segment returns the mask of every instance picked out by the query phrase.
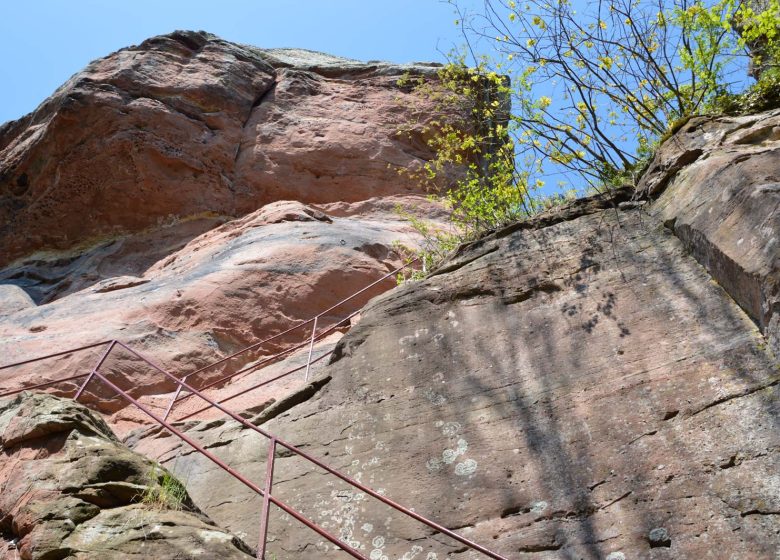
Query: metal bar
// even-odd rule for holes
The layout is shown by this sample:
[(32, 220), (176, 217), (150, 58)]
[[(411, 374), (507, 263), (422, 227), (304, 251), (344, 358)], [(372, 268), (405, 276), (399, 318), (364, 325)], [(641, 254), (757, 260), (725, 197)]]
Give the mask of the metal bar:
[(420, 259), (416, 258), (411, 261), (383, 276), (377, 280), (323, 311), (316, 316), (300, 323), (282, 332), (251, 345), (219, 360), (215, 362), (202, 367), (186, 375), (193, 376), (211, 368), (226, 362), (235, 357), (296, 330), (333, 310), (363, 293), (377, 284), (391, 277)]
[(24, 391), (43, 388), (88, 376), (88, 373), (84, 373), (82, 374), (76, 375), (65, 378), (24, 387), (5, 392), (0, 394), (0, 398), (13, 395), (20, 393)]
[(112, 340), (108, 347), (103, 354), (86, 379), (79, 388), (73, 398), (74, 401), (78, 401), (79, 398), (83, 392), (86, 387), (93, 378), (97, 371), (102, 365), (116, 344), (116, 341)]
[(363, 293), (377, 284), (405, 269), (413, 263), (419, 260), (419, 257), (416, 258), (396, 269), (386, 274), (377, 280), (358, 291), (318, 314), (316, 317), (320, 317), (347, 302), (353, 299), (357, 296)]
[[(259, 383), (216, 402), (222, 404), (235, 398), (250, 392), (263, 386), (271, 383), (301, 370), (306, 366), (302, 365), (287, 371), (277, 376)], [(213, 407), (209, 405), (175, 420), (178, 421), (184, 421)], [(331, 355), (334, 351), (329, 351), (318, 357), (311, 362), (313, 364), (318, 362), (326, 357)]]
[(19, 366), (43, 360), (68, 354), (74, 353), (112, 342), (108, 340), (79, 347), (59, 352), (38, 357), (15, 363), (0, 366), (0, 370)]
[(332, 536), (326, 531), (306, 518), (295, 510), (272, 496), (270, 496), (269, 501), (287, 513), (294, 518), (331, 542), (335, 544), (350, 555), (358, 560), (370, 560), (365, 556), (350, 546), (342, 542), (337, 538)]
[(316, 329), (319, 316), (317, 316), (314, 320), (309, 348), (304, 382), (308, 382), (309, 376), (311, 359), (315, 340)]
[(447, 536), (495, 560), (508, 560), (507, 558), (491, 551), (484, 547), (427, 518), (378, 493), (370, 488), (330, 467), (322, 462), (292, 445), (277, 438), (277, 443), (282, 446), (356, 488), (366, 493), (388, 506), (424, 524), (438, 532)]
[(244, 348), (236, 352), (217, 361), (202, 367), (186, 375), (189, 377), (195, 375), (221, 364), (231, 359), (248, 351), (256, 348), (266, 343), (274, 340), (296, 330), (313, 321), (313, 317), (297, 325), (277, 334)]
[[(164, 420), (156, 415), (126, 392), (113, 383), (97, 370), (94, 374), (110, 388), (123, 397), (129, 402), (177, 437), (188, 444), (239, 481), (261, 496), (265, 497), (263, 490), (193, 440)], [(369, 560), (336, 537), (332, 535), (311, 521), (283, 502), (269, 495), (269, 501), (329, 541), (359, 560)], [(134, 352), (140, 358), (148, 363), (152, 364), (142, 356)]]
[[(241, 374), (261, 367), (268, 363), (305, 346), (308, 342), (304, 342), (265, 359), (258, 363), (239, 370), (233, 373), (212, 382), (200, 388), (200, 390), (204, 391), (216, 385), (220, 384)], [(359, 313), (359, 310), (353, 312), (315, 337), (318, 340), (336, 330), (339, 326)], [(179, 399), (180, 402), (193, 396), (191, 393)]]
[(273, 479), (276, 444), (276, 438), (269, 439), (269, 447), (267, 461), (266, 478), (265, 482), (261, 515), (260, 533), (257, 556), (258, 560), (265, 560), (265, 552), (267, 541), (267, 536), (269, 521), (270, 498), (272, 489)]
[[(277, 438), (277, 443), (294, 453), (341, 479), (354, 487), (359, 489), (392, 508), (471, 548), (480, 552), (495, 560), (509, 560), (504, 557), (495, 553), (476, 543), (410, 510), (353, 479), (328, 466), (324, 463), (281, 439)], [(174, 381), (181, 384), (188, 390), (235, 420), (240, 424), (270, 439), (276, 437), (253, 424), (216, 402), (212, 400), (193, 387), (180, 381), (171, 374), (134, 350), (121, 343), (116, 342), (148, 364)]]
[[(389, 273), (322, 312), (316, 316), (273, 336), (253, 344), (213, 363), (185, 375), (186, 378), (221, 364), (237, 356), (300, 328), (313, 321), (316, 317), (320, 317), (364, 292), (380, 282), (399, 272), (420, 259), (415, 259)], [(1, 366), (0, 370), (6, 369), (85, 350), (113, 342), (111, 339), (67, 350)], [(59, 383), (80, 378), (88, 374), (79, 375), (14, 390), (0, 394), (0, 397), (13, 395), (25, 390), (42, 388)], [(243, 373), (243, 369), (233, 375)], [(251, 367), (258, 367), (262, 363)], [(357, 313), (355, 311), (350, 317)]]
[[(225, 376), (215, 380), (201, 387), (201, 390), (206, 390), (212, 387), (220, 384), (241, 374), (261, 367), (287, 354), (289, 354), (305, 346), (308, 342), (304, 342), (266, 358), (256, 364), (243, 368)], [(187, 394), (179, 399), (180, 402), (192, 397), (192, 394)]]
[[(165, 412), (163, 419), (167, 420), (180, 394), (182, 389), (182, 385), (178, 385), (175, 393), (172, 399), (169, 403)], [(181, 378), (183, 382), (186, 382), (189, 376), (190, 375), (185, 375)]]

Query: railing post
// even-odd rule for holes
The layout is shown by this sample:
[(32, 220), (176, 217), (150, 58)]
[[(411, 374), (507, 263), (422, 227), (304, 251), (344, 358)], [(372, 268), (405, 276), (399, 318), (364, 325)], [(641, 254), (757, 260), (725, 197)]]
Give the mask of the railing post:
[[(182, 384), (178, 384), (176, 391), (165, 412), (163, 419), (167, 420), (172, 410), (180, 395), (182, 388)], [(181, 380), (182, 383), (186, 383), (187, 379), (188, 379), (189, 375), (185, 375)]]
[(269, 441), (269, 448), (267, 462), (267, 468), (265, 484), (263, 491), (263, 501), (261, 513), (260, 532), (257, 556), (257, 560), (265, 560), (265, 554), (269, 521), (270, 505), (270, 500), (272, 488), (276, 445), (277, 441), (275, 437), (271, 437)]
[(94, 377), (96, 372), (102, 365), (114, 347), (117, 341), (112, 340), (108, 347), (90, 373), (87, 378), (82, 384), (79, 388), (73, 400), (77, 401), (89, 383)]
[(319, 316), (315, 316), (313, 325), (308, 355), (305, 376), (305, 382), (307, 382), (309, 377), (310, 368), (313, 349), (318, 319)]

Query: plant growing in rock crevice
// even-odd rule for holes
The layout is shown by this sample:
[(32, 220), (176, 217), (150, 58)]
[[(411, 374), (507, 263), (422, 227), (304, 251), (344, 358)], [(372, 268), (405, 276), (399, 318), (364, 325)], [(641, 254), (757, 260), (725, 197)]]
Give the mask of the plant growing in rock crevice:
[(186, 489), (183, 484), (176, 479), (171, 473), (154, 465), (150, 470), (148, 477), (147, 489), (142, 494), (140, 502), (152, 508), (161, 510), (165, 509), (178, 511), (185, 507), (189, 499)]

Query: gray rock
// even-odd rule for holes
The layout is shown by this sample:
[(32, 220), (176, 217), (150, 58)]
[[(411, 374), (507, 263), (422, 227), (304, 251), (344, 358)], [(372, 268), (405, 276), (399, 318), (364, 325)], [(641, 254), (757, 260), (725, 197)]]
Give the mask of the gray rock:
[(188, 557), (247, 559), (252, 557), (249, 548), (233, 535), (215, 526), (211, 520), (197, 509), (185, 493), (180, 504), (144, 504), (142, 498), (162, 470), (160, 466), (121, 445), (101, 418), (77, 403), (48, 395), (23, 393), (12, 398), (0, 401), (0, 451), (3, 455), (0, 476), (0, 559), (15, 560), (19, 557), (34, 560), (64, 558), (101, 560), (126, 558), (131, 556), (170, 559)]
[(648, 540), (651, 548), (662, 547), (671, 547), (671, 538), (668, 532), (665, 528), (659, 527), (651, 530), (648, 535)]
[(750, 116), (711, 118), (701, 117), (692, 119), (662, 145), (639, 185), (640, 192), (656, 199), (647, 210), (666, 224), (681, 240), (689, 251), (744, 310), (765, 334), (775, 354), (780, 356), (780, 210), (780, 184), (777, 179), (780, 166), (780, 109)]

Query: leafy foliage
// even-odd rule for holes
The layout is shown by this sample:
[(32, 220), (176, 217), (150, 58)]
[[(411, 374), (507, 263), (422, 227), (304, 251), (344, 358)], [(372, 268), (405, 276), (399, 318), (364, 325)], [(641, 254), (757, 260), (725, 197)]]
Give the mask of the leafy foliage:
[[(580, 192), (636, 183), (660, 141), (693, 115), (756, 110), (776, 102), (780, 53), (780, 0), (602, 0), (576, 3), (569, 0), (485, 0), (482, 13), (465, 13), (451, 0), (457, 11), (470, 56), (458, 55), (442, 69), (436, 82), (406, 78), (401, 85), (410, 86), (436, 103), (437, 114), (448, 116), (425, 123), (423, 133), (437, 157), (411, 173), (452, 210), (452, 231), (443, 232), (413, 221), (425, 240), (423, 255), (426, 269), (440, 261), (449, 249), (490, 229), (565, 200), (572, 194), (543, 199), (532, 194), (556, 173), (568, 179), (558, 184), (565, 189), (573, 177), (581, 179)], [(750, 53), (753, 58), (752, 75), (759, 77), (758, 83), (743, 94)], [(478, 50), (492, 52), (492, 56), (475, 55)]]
[(574, 3), (568, 0), (487, 0), (484, 13), (470, 16), (462, 13), (460, 23), (470, 44), (488, 45), (497, 52), (493, 64), (496, 70), (513, 75), (514, 120), (518, 123), (516, 145), (520, 154), (532, 154), (542, 167), (557, 167), (580, 176), (590, 185), (614, 184), (616, 178), (628, 178), (641, 167), (672, 123), (693, 115), (714, 112), (723, 96), (743, 88), (749, 45), (769, 60), (777, 59), (780, 13), (777, 0), (755, 0), (751, 3), (734, 0), (616, 0)]

